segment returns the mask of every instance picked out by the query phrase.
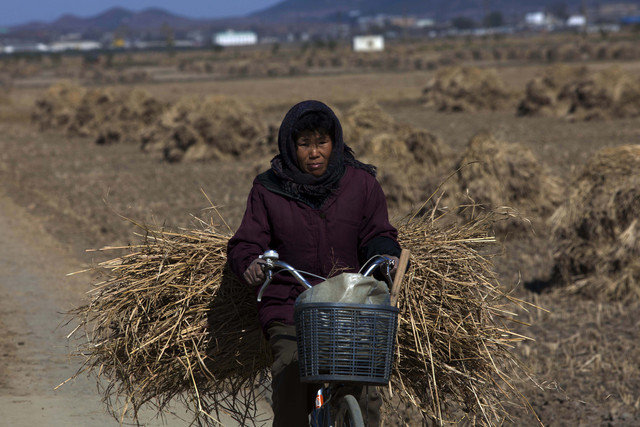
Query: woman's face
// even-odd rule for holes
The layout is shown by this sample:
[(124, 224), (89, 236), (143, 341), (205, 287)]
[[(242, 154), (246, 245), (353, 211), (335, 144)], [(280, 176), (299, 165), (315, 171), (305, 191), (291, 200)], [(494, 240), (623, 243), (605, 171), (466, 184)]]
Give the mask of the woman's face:
[(310, 131), (302, 133), (296, 141), (296, 151), (299, 168), (305, 173), (308, 173), (316, 177), (319, 177), (326, 172), (332, 151), (333, 144), (330, 136)]

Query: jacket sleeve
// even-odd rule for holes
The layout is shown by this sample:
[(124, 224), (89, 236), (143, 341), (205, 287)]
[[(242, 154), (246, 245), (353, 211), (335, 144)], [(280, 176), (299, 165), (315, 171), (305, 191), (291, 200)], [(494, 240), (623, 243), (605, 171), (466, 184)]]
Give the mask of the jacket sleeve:
[(401, 248), (397, 241), (397, 230), (389, 223), (386, 199), (380, 184), (374, 179), (372, 180), (364, 206), (364, 217), (359, 237), (359, 243), (358, 257), (361, 264), (365, 262), (374, 255), (386, 254), (396, 256), (400, 256)]
[(232, 238), (228, 242), (227, 250), (228, 262), (233, 272), (241, 279), (248, 265), (267, 249), (270, 242), (270, 238), (271, 232), (264, 198), (261, 189), (262, 187), (254, 183), (248, 197), (246, 209), (240, 226)]

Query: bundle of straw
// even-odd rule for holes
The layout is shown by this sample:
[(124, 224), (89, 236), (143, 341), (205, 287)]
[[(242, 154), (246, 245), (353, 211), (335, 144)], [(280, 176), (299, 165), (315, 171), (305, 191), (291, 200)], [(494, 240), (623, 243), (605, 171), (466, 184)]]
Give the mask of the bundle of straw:
[(529, 406), (512, 384), (511, 376), (521, 374), (528, 375), (511, 351), (514, 344), (527, 338), (509, 330), (508, 323), (515, 321), (514, 304), (526, 309), (520, 301), (504, 293), (500, 286), (489, 259), (481, 253), (487, 245), (495, 243), (495, 237), (488, 234), (495, 219), (491, 215), (477, 218), (463, 225), (452, 224), (443, 229), (432, 217), (407, 217), (398, 226), (401, 247), (411, 250), (411, 265), (405, 277), (405, 282), (399, 302), (400, 313), (397, 342), (397, 361), (390, 385), (391, 396), (397, 392), (401, 401), (418, 409), (423, 416), (438, 424), (465, 419), (488, 425), (499, 424), (509, 416), (501, 402), (516, 397), (524, 407)]
[(70, 313), (79, 323), (77, 330), (85, 331), (85, 339), (79, 350), (86, 360), (77, 374), (87, 371), (96, 375), (109, 411), (121, 422), (128, 417), (138, 420), (138, 411), (142, 406), (155, 408), (160, 416), (171, 401), (182, 402), (194, 415), (199, 425), (223, 412), (245, 425), (260, 418), (256, 404), (259, 385), (268, 379), (264, 375), (270, 364), (270, 357), (257, 319), (254, 290), (241, 283), (226, 266), (226, 246), (231, 232), (222, 232), (211, 224), (203, 223), (204, 227), (177, 233), (141, 226), (145, 232), (143, 242), (137, 246), (103, 248), (102, 250), (129, 250), (130, 254), (101, 263), (98, 268), (110, 276), (92, 290), (91, 302)]
[[(86, 343), (82, 348), (86, 363), (79, 372), (87, 371), (108, 382), (103, 391), (105, 400), (113, 414), (122, 420), (126, 416), (136, 417), (142, 405), (155, 405), (160, 415), (172, 399), (182, 400), (193, 411), (196, 422), (206, 424), (224, 411), (243, 424), (261, 422), (255, 403), (257, 386), (267, 384), (269, 359), (256, 318), (254, 293), (234, 278), (225, 267), (226, 257), (225, 248), (230, 234), (203, 222), (204, 228), (177, 233), (145, 228), (146, 237), (142, 244), (130, 247), (130, 254), (102, 264), (101, 268), (109, 271), (110, 277), (95, 288), (91, 302), (71, 313), (86, 333)], [(491, 222), (481, 220), (442, 229), (434, 217), (414, 217), (403, 220), (399, 226), (402, 246), (410, 249), (412, 256), (400, 305), (401, 310), (396, 363), (390, 386), (391, 393), (435, 422), (451, 420), (461, 411), (484, 424), (499, 423), (507, 415), (500, 402), (511, 395), (509, 378), (518, 366), (509, 346), (524, 338), (510, 332), (505, 324), (510, 315), (503, 307), (505, 296), (500, 290), (489, 261), (477, 250), (495, 240), (486, 233)]]

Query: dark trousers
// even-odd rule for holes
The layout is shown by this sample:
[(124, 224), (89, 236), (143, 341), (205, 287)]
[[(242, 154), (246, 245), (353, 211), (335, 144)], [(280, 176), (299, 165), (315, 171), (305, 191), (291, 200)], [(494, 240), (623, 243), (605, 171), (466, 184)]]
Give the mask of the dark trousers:
[[(315, 396), (321, 385), (301, 383), (299, 379), (299, 369), (297, 361), (297, 348), (295, 330), (295, 326), (272, 321), (268, 328), (269, 342), (274, 360), (271, 370), (272, 376), (272, 407), (274, 414), (273, 427), (287, 427), (308, 426), (308, 416), (313, 409)], [(346, 388), (340, 393), (349, 393), (358, 398), (364, 419), (367, 426), (380, 426), (380, 410), (382, 399), (374, 386), (367, 387), (352, 387)]]

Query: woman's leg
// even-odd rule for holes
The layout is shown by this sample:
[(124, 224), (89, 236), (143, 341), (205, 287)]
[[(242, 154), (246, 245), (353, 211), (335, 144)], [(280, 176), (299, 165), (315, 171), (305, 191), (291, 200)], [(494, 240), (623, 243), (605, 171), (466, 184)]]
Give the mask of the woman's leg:
[(295, 326), (273, 321), (268, 327), (269, 341), (274, 360), (271, 370), (272, 376), (272, 407), (274, 414), (273, 426), (277, 427), (302, 426), (308, 425), (308, 415), (312, 409), (313, 401), (316, 391), (314, 387), (300, 382), (299, 377), (299, 369), (297, 361), (297, 347), (295, 331)]

